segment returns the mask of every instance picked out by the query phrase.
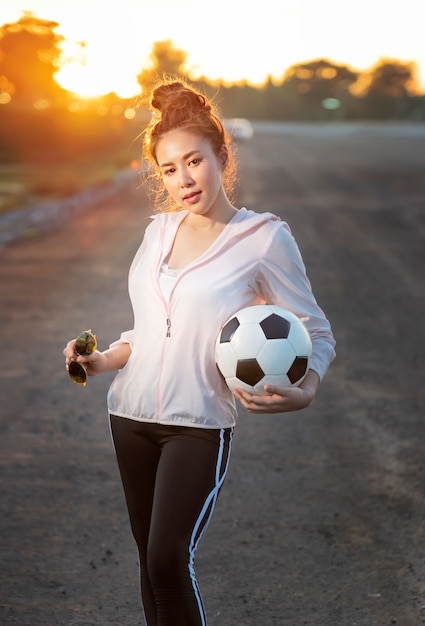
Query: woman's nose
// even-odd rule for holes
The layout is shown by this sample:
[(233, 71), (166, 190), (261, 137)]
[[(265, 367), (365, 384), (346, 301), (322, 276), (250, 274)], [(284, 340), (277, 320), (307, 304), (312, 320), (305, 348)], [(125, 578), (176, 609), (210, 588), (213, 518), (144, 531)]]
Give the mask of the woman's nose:
[(194, 181), (193, 180), (191, 176), (189, 171), (185, 170), (182, 170), (180, 176), (180, 183), (181, 187), (188, 187), (192, 186)]

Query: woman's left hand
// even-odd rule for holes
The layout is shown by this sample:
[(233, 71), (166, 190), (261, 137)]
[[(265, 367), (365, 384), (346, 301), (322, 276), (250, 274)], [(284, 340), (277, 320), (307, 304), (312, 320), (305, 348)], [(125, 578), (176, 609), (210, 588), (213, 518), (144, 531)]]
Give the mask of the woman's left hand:
[(236, 399), (240, 401), (247, 411), (251, 413), (277, 413), (295, 411), (303, 409), (310, 405), (314, 398), (320, 382), (319, 376), (313, 370), (309, 370), (306, 377), (299, 387), (266, 385), (264, 389), (267, 395), (254, 395), (240, 388), (235, 388), (234, 393)]

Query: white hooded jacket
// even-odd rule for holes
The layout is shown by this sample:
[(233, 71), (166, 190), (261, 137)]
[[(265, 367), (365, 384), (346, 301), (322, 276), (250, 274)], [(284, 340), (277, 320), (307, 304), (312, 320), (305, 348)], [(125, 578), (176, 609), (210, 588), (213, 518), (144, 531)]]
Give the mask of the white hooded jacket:
[(132, 349), (128, 362), (117, 374), (108, 392), (108, 410), (112, 414), (140, 421), (210, 428), (230, 427), (235, 424), (237, 414), (234, 394), (227, 388), (215, 363), (215, 342), (223, 323), (241, 308), (256, 304), (273, 303), (293, 311), (305, 324), (312, 338), (313, 348), (310, 366), (322, 379), (334, 355), (334, 341), (329, 322), (313, 296), (299, 250), (287, 224), (271, 213), (258, 213), (242, 208), (234, 216), (207, 251), (180, 271), (167, 303), (159, 285), (159, 273), (162, 264), (169, 254), (178, 228), (189, 212), (165, 213), (154, 216), (130, 268), (129, 277), (129, 291), (134, 313), (134, 329), (123, 333), (117, 343), (129, 343)]

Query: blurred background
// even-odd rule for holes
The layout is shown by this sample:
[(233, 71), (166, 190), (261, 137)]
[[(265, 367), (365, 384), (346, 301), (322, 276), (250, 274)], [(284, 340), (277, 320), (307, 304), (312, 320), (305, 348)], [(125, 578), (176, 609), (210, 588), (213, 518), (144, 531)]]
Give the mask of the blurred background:
[(221, 1), (123, 0), (117, 5), (91, 0), (58, 3), (50, 0), (2, 0), (0, 14), (0, 213), (15, 211), (41, 200), (63, 198), (77, 193), (88, 186), (102, 185), (124, 167), (138, 167), (140, 146), (136, 138), (147, 118), (143, 97), (151, 85), (163, 74), (178, 74), (213, 97), (223, 117), (294, 122), (422, 122), (425, 118), (425, 57), (421, 31), (425, 7), (414, 0), (395, 6), (382, 1), (342, 4), (333, 0), (272, 3), (265, 0), (258, 7), (237, 1), (230, 3)]

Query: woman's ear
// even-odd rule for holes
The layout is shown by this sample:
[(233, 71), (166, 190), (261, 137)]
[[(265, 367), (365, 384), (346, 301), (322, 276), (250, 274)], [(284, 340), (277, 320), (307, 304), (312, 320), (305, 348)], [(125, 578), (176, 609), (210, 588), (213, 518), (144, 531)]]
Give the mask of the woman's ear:
[(220, 149), (219, 158), (221, 162), (223, 169), (225, 168), (228, 162), (229, 158), (229, 154), (227, 146), (223, 144)]

